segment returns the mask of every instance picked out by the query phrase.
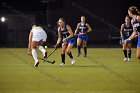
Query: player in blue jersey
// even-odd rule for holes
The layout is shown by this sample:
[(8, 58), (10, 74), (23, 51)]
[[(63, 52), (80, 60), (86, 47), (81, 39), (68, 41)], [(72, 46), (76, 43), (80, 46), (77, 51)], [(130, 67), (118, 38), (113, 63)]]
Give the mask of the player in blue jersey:
[(62, 41), (62, 46), (61, 55), (62, 63), (59, 65), (62, 66), (65, 64), (65, 51), (67, 53), (70, 58), (71, 64), (74, 64), (75, 62), (75, 61), (72, 55), (71, 49), (73, 46), (75, 42), (75, 38), (73, 37), (73, 33), (71, 27), (67, 24), (65, 22), (64, 18), (60, 18), (58, 22), (59, 25), (58, 30), (58, 38), (57, 42), (55, 46), (56, 49)]
[(140, 31), (140, 12), (136, 6), (131, 6), (130, 8), (129, 6), (128, 13), (130, 17), (132, 17), (131, 23), (133, 27), (133, 31), (132, 35), (124, 42), (126, 43), (131, 40), (137, 36), (138, 36), (137, 49), (136, 54), (138, 59), (140, 59), (140, 33), (139, 35)]
[(92, 29), (91, 28), (89, 24), (87, 23), (86, 22), (85, 16), (81, 16), (81, 22), (77, 24), (77, 27), (75, 31), (75, 36), (76, 34), (80, 34), (82, 35), (78, 35), (77, 42), (77, 46), (78, 50), (77, 57), (79, 57), (81, 53), (81, 43), (84, 49), (84, 57), (88, 56), (87, 55), (87, 48), (88, 34), (86, 33), (91, 32)]
[[(121, 25), (120, 36), (121, 34), (122, 44), (124, 56), (124, 62), (129, 61), (130, 61), (131, 55), (131, 50), (132, 40), (126, 43), (124, 43), (125, 40), (130, 37), (133, 31), (133, 29), (130, 21), (130, 17), (127, 15), (125, 18), (125, 23)], [(128, 48), (128, 49), (127, 50), (127, 48)]]

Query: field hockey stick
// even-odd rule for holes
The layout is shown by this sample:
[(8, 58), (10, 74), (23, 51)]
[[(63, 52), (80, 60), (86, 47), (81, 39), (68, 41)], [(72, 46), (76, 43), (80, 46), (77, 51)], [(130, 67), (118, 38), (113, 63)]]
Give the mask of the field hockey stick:
[(38, 57), (38, 59), (43, 60), (45, 62), (47, 62), (53, 64), (55, 63), (55, 60), (51, 61), (46, 60), (43, 58)]
[(58, 49), (56, 47), (47, 57), (46, 59), (50, 57), (48, 56), (51, 56), (55, 51), (56, 50)]
[[(55, 60), (51, 61), (46, 60), (43, 58), (38, 57), (38, 59), (43, 60), (45, 62), (47, 62), (53, 64), (55, 63)], [(33, 55), (28, 53), (28, 55), (32, 56)]]
[[(140, 35), (138, 34), (137, 36), (136, 34), (133, 38), (133, 39), (127, 41), (127, 42), (135, 39)], [(122, 41), (123, 40), (120, 40), (120, 44), (122, 44), (126, 43), (126, 40)]]

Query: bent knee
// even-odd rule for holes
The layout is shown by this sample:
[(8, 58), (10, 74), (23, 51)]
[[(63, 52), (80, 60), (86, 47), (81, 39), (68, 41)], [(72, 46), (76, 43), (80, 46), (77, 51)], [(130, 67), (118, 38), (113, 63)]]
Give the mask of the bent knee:
[(140, 59), (140, 56), (137, 56), (138, 59)]
[(70, 54), (70, 51), (68, 50), (65, 52), (68, 54)]
[(140, 59), (140, 55), (137, 54), (137, 58)]

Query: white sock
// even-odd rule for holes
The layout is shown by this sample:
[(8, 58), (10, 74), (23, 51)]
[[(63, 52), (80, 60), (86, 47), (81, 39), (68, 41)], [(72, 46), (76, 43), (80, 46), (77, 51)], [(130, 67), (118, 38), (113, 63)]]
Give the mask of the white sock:
[(38, 47), (39, 51), (40, 49), (43, 54), (44, 57), (45, 55), (45, 53), (46, 51), (43, 46), (39, 45)]
[(37, 61), (38, 63), (37, 53), (35, 49), (32, 49), (32, 55), (36, 63)]

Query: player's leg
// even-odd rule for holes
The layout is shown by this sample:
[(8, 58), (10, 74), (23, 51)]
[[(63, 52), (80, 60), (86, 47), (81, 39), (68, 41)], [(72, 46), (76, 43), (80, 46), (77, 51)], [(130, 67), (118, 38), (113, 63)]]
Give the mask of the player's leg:
[(74, 44), (73, 43), (69, 43), (66, 50), (67, 53), (70, 58), (71, 64), (74, 64), (75, 62), (74, 58), (73, 58), (71, 50)]
[(41, 45), (39, 45), (38, 48), (42, 53), (43, 55), (44, 60), (47, 56), (47, 52), (45, 48)]
[(41, 40), (39, 43), (38, 48), (42, 53), (43, 55), (44, 60), (47, 56), (47, 53), (46, 49), (41, 45), (45, 42)]
[(39, 41), (40, 39), (38, 49), (42, 52), (44, 60), (47, 56), (47, 51), (46, 50), (42, 45), (45, 41), (46, 43), (47, 35), (47, 34), (42, 32), (42, 34), (41, 32), (38, 36)]
[(87, 41), (83, 40), (83, 43), (82, 43), (84, 50), (84, 57), (88, 56), (87, 55)]
[(83, 43), (82, 43), (84, 50), (84, 57), (88, 56), (87, 55), (87, 45), (88, 37), (85, 33), (85, 35), (83, 35)]
[(38, 67), (39, 62), (38, 59), (36, 49), (39, 44), (39, 42), (33, 41), (32, 40), (31, 47), (32, 51), (32, 55), (34, 59), (35, 62), (34, 66), (37, 67)]
[(123, 47), (124, 60), (125, 63), (127, 60), (127, 43), (123, 43), (122, 47)]
[(65, 63), (65, 52), (67, 45), (67, 43), (65, 42), (63, 43), (62, 43), (61, 56), (61, 62), (63, 62), (59, 65), (63, 66)]
[(81, 53), (81, 47), (82, 39), (81, 38), (77, 38), (77, 46), (78, 50), (77, 57), (79, 57)]
[(138, 59), (140, 59), (140, 46), (137, 46), (137, 50), (136, 54)]
[(131, 58), (131, 48), (132, 44), (130, 43), (127, 44), (128, 49), (127, 54), (128, 52), (128, 61), (132, 61), (130, 60)]

